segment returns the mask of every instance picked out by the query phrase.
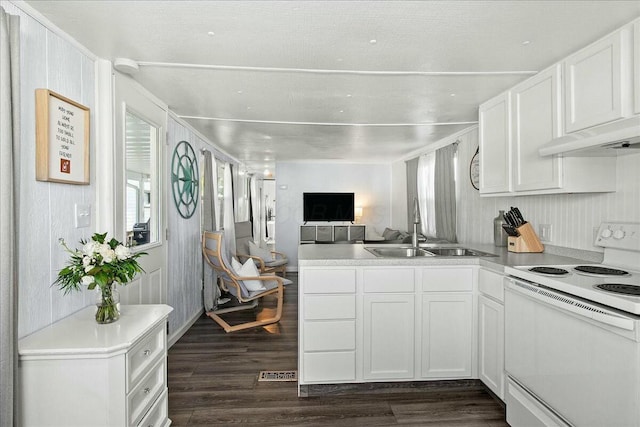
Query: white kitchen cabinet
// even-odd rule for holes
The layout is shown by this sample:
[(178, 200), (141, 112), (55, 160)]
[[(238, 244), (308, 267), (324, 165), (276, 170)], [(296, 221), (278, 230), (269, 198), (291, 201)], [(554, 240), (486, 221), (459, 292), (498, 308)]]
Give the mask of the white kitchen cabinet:
[(353, 382), (356, 378), (356, 269), (351, 268), (304, 269), (301, 275), (299, 294), (299, 343), (301, 351), (299, 353), (299, 365), (301, 381), (308, 383), (321, 382)]
[(480, 268), (478, 282), (479, 289), (478, 306), (478, 374), (481, 381), (494, 393), (500, 398), (504, 400), (505, 375), (504, 368), (504, 306), (503, 275)]
[(564, 83), (565, 93), (565, 132), (569, 133), (623, 118), (625, 114), (625, 98), (631, 95), (632, 91), (627, 79), (628, 75), (625, 71), (625, 67), (628, 63), (630, 56), (629, 45), (625, 39), (626, 31), (624, 28), (586, 47), (565, 59), (564, 64), (565, 79)]
[(477, 267), (465, 265), (403, 266), (310, 266), (302, 265), (300, 269), (299, 296), (299, 385), (388, 381), (472, 378), (476, 375), (476, 347), (474, 293)]
[(399, 268), (365, 268), (362, 273), (363, 281), (363, 379), (370, 380), (412, 379), (414, 375), (415, 331), (415, 305), (416, 273), (414, 267)]
[(427, 293), (422, 296), (422, 337), (421, 376), (427, 378), (469, 378), (472, 374), (472, 363), (473, 297), (471, 293)]
[(95, 307), (89, 307), (52, 325), (24, 338), (19, 341), (20, 409), (21, 424), (25, 426), (129, 426), (148, 425), (167, 426), (172, 422), (167, 418), (166, 343), (166, 319), (172, 308), (166, 305), (123, 305), (120, 318), (117, 322), (106, 325), (98, 325), (94, 319)]
[(479, 110), (479, 140), (480, 194), (504, 193), (511, 191), (511, 110), (509, 92), (506, 92), (480, 105)]
[(374, 293), (376, 294), (364, 294), (364, 317), (363, 321), (364, 339), (364, 379), (370, 380), (414, 379), (414, 352), (415, 344), (414, 321), (414, 294)]
[[(583, 157), (539, 156), (539, 149), (561, 135), (561, 66), (558, 64), (543, 71), (519, 84), (510, 90), (512, 114), (510, 116), (513, 122), (511, 128), (513, 135), (507, 141), (509, 148), (505, 149), (501, 141), (496, 141), (496, 137), (481, 138), (480, 152), (495, 150), (510, 152), (512, 157), (508, 161), (511, 166), (499, 168), (491, 164), (492, 159), (487, 159), (489, 165), (484, 167), (497, 183), (497, 174), (513, 174), (502, 178), (503, 182), (511, 182), (511, 191), (483, 191), (481, 178), (481, 193), (485, 196), (544, 194), (579, 192), (603, 192), (616, 190), (615, 158)], [(490, 135), (489, 126), (505, 127), (502, 123), (492, 123), (491, 116), (480, 116), (480, 128)], [(481, 157), (481, 174), (485, 157)], [(479, 109), (484, 109), (485, 103)]]
[(524, 191), (560, 188), (562, 184), (562, 157), (558, 156), (541, 157), (538, 152), (540, 147), (560, 135), (561, 127), (560, 94), (561, 68), (559, 64), (539, 73), (533, 77), (514, 87), (511, 91), (513, 110), (513, 163), (514, 183), (513, 187), (515, 191)]

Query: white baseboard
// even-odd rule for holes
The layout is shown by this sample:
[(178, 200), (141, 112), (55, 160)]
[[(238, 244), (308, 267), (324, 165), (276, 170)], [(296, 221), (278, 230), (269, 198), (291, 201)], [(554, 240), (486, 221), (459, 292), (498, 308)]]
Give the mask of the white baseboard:
[(183, 326), (168, 337), (168, 348), (171, 348), (173, 344), (175, 344), (188, 330), (198, 319), (203, 313), (205, 309), (200, 309), (193, 315), (191, 319), (184, 324)]

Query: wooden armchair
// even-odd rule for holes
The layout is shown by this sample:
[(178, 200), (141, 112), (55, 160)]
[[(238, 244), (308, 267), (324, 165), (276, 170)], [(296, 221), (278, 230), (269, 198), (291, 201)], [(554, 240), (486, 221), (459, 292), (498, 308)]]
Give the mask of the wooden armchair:
[(285, 254), (275, 251), (271, 251), (261, 248), (255, 244), (252, 234), (252, 225), (250, 221), (244, 221), (235, 223), (236, 257), (243, 262), (249, 258), (253, 259), (262, 274), (273, 273), (282, 273), (282, 277), (286, 277), (286, 267), (288, 263), (288, 259)]
[[(250, 328), (262, 326), (278, 322), (281, 318), (282, 312), (284, 289), (285, 284), (291, 283), (291, 281), (274, 275), (269, 276), (239, 277), (231, 265), (231, 261), (224, 245), (224, 231), (216, 231), (212, 232), (204, 232), (202, 242), (202, 249), (205, 260), (217, 273), (222, 290), (229, 292), (238, 303), (230, 307), (220, 309), (205, 313), (228, 332), (232, 332)], [(232, 325), (222, 318), (221, 314), (256, 308), (261, 298), (274, 294), (277, 298), (277, 305), (275, 309), (264, 309), (272, 312), (270, 316), (258, 319), (254, 321)], [(247, 288), (247, 281), (259, 281), (265, 289), (252, 291)]]

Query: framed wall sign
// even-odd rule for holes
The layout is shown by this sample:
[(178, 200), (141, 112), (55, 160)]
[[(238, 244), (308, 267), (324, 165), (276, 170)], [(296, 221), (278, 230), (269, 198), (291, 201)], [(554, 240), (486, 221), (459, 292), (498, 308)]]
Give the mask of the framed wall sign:
[(90, 109), (78, 103), (47, 89), (36, 89), (36, 179), (40, 181), (47, 181), (83, 185), (90, 184), (89, 169)]

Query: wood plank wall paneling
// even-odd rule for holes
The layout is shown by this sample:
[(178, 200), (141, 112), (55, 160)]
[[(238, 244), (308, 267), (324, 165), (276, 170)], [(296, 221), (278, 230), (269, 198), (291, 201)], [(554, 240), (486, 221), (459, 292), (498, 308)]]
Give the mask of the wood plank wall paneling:
[(168, 243), (168, 276), (167, 303), (175, 309), (169, 316), (169, 336), (180, 329), (196, 315), (203, 307), (201, 274), (203, 266), (200, 243), (201, 205), (200, 202), (194, 214), (190, 219), (184, 219), (179, 215), (172, 198), (170, 177), (171, 161), (173, 151), (179, 142), (184, 140), (190, 143), (198, 157), (198, 167), (202, 175), (203, 165), (200, 159), (200, 149), (209, 147), (207, 143), (197, 136), (190, 130), (169, 116), (168, 125), (167, 144), (167, 178), (166, 182), (169, 187), (167, 194), (168, 228), (170, 232)]
[[(94, 61), (71, 44), (51, 31), (11, 3), (3, 2), (3, 6), (8, 13), (20, 16), (20, 27), (21, 59), (20, 63), (21, 133), (19, 192), (20, 214), (18, 228), (19, 254), (19, 285), (18, 333), (21, 338), (72, 313), (93, 302), (94, 294), (86, 291), (65, 296), (51, 284), (67, 259), (58, 242), (58, 238), (64, 238), (70, 245), (78, 245), (79, 239), (89, 237), (93, 228), (74, 228), (74, 203), (92, 203), (95, 199), (95, 183), (93, 171), (91, 185), (81, 186), (35, 181), (35, 88), (48, 88), (88, 106), (94, 115), (95, 105)], [(95, 157), (95, 135), (92, 128), (90, 151), (91, 159)]]
[(527, 220), (531, 222), (537, 232), (540, 224), (549, 224), (553, 226), (552, 241), (544, 244), (585, 250), (602, 252), (601, 248), (593, 246), (595, 228), (599, 226), (600, 222), (608, 220), (640, 222), (640, 154), (622, 156), (617, 159), (617, 192), (611, 193), (561, 194), (537, 196), (499, 197), (480, 197), (478, 192), (471, 186), (468, 176), (469, 162), (478, 145), (478, 137), (477, 128), (460, 137), (458, 179), (459, 184), (458, 239), (463, 242), (493, 243), (492, 221), (500, 209), (508, 210), (510, 206), (518, 206)]

